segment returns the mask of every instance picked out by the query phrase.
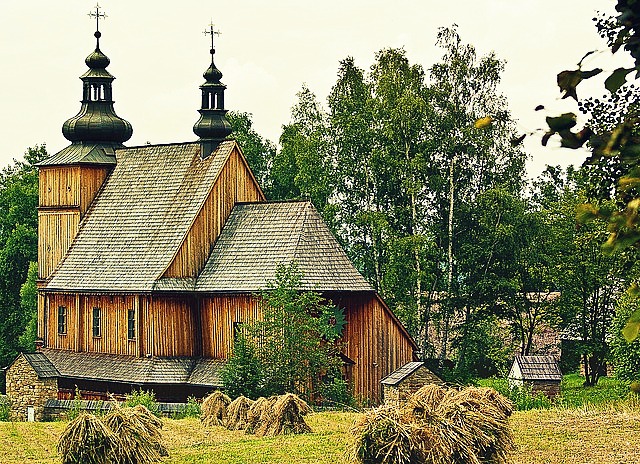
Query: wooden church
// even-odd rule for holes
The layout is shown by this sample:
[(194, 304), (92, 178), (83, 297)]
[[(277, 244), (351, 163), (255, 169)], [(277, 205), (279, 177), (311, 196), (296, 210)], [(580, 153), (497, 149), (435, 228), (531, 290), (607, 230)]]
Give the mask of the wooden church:
[(81, 112), (64, 123), (62, 131), (71, 144), (39, 165), (38, 252), (39, 280), (37, 353), (21, 354), (7, 371), (7, 393), (22, 406), (40, 406), (44, 399), (68, 399), (77, 386), (86, 399), (106, 398), (107, 393), (123, 394), (139, 388), (152, 389), (160, 401), (179, 402), (221, 387), (220, 370), (232, 350), (234, 330), (238, 323), (260, 318), (260, 298), (255, 294), (274, 280), (277, 265), (295, 262), (303, 275), (300, 290), (316, 290), (344, 310), (347, 322), (342, 335), (344, 372), (356, 396), (375, 402), (381, 400), (381, 379), (412, 360), (416, 345), (398, 319), (355, 268), (310, 201), (267, 202), (237, 143), (229, 137), (232, 129), (225, 117), (223, 74), (215, 67), (211, 48), (211, 62), (201, 86), (202, 102), (194, 132), (200, 138), (195, 142), (129, 147), (122, 145), (132, 136), (132, 126), (113, 111), (112, 76), (106, 69), (110, 61), (100, 49), (100, 32), (96, 32), (96, 50), (85, 59), (89, 71), (82, 75), (83, 91)]

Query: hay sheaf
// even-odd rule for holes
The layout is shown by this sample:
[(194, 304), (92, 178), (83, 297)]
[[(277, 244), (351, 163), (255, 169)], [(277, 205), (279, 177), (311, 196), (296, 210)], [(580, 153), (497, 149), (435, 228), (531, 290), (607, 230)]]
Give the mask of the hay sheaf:
[(270, 409), (264, 407), (260, 420), (260, 425), (256, 428), (255, 433), (258, 436), (274, 436), (284, 434), (295, 434), (310, 433), (311, 429), (305, 421), (303, 417), (313, 411), (311, 407), (303, 400), (296, 395), (287, 393), (276, 398)]
[(273, 396), (268, 398), (262, 397), (259, 398), (255, 401), (251, 405), (247, 413), (247, 417), (245, 431), (248, 434), (252, 434), (256, 432), (268, 418), (271, 414), (272, 408), (277, 400), (278, 396)]
[(245, 430), (248, 424), (248, 413), (251, 406), (255, 402), (243, 396), (240, 396), (232, 401), (227, 408), (227, 414), (225, 424), (226, 428), (230, 430)]
[(214, 391), (213, 393), (204, 399), (201, 409), (201, 421), (206, 426), (224, 426), (227, 415), (227, 407), (231, 404), (231, 399), (225, 394), (219, 391)]
[(134, 464), (149, 463), (157, 461), (163, 456), (169, 455), (162, 443), (161, 429), (162, 425), (161, 421), (143, 407), (141, 408), (119, 408), (112, 411), (104, 418), (104, 422), (114, 433), (118, 437), (120, 445), (114, 452), (114, 462), (125, 464)]
[(370, 411), (351, 429), (355, 439), (351, 447), (351, 458), (357, 462), (367, 463), (402, 464), (406, 463), (427, 464), (507, 464), (507, 454), (515, 447), (508, 423), (508, 418), (512, 411), (511, 403), (492, 389), (469, 387), (459, 391), (435, 386), (425, 386), (400, 407), (386, 406)]
[(118, 437), (98, 418), (91, 414), (83, 413), (69, 423), (60, 437), (57, 446), (58, 453), (61, 455), (63, 464), (102, 464), (106, 462), (114, 462), (113, 456), (116, 449), (120, 447), (120, 443)]

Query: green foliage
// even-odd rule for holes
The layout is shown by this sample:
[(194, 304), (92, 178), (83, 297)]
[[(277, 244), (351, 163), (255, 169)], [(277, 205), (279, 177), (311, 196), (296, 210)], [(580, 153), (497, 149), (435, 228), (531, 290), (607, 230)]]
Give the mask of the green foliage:
[(21, 346), (19, 340), (31, 318), (31, 313), (26, 314), (21, 306), (20, 289), (26, 280), (30, 263), (37, 260), (37, 216), (38, 194), (38, 176), (35, 164), (47, 156), (44, 145), (28, 149), (24, 156), (25, 161), (17, 161), (0, 171), (0, 365), (6, 366), (14, 359)]
[(340, 369), (332, 369), (325, 377), (319, 387), (319, 393), (323, 401), (324, 405), (332, 407), (345, 407), (352, 408), (356, 406), (356, 401), (352, 393), (351, 385), (343, 378)]
[(480, 385), (493, 388), (512, 402), (515, 410), (524, 411), (535, 409), (547, 409), (552, 406), (552, 402), (542, 393), (532, 394), (531, 386), (511, 387), (505, 378), (495, 378), (486, 379), (478, 382)]
[(242, 395), (248, 398), (255, 399), (264, 395), (264, 370), (253, 344), (243, 328), (237, 331), (233, 348), (233, 353), (225, 365), (221, 374), (222, 380), (225, 390), (230, 397), (234, 398)]
[(66, 418), (68, 421), (72, 421), (78, 417), (83, 411), (83, 402), (81, 394), (79, 388), (76, 386), (74, 394), (74, 398), (73, 398), (71, 407), (66, 413)]
[(327, 304), (319, 293), (308, 291), (299, 291), (301, 275), (295, 264), (277, 266), (275, 281), (270, 289), (262, 291), (262, 319), (244, 324), (239, 332), (235, 345), (236, 350), (231, 357), (223, 375), (224, 387), (231, 393), (251, 397), (290, 393), (307, 396), (317, 389), (321, 373), (333, 368), (339, 368), (341, 363), (335, 337), (329, 337), (326, 322), (335, 311), (332, 305)]
[(613, 404), (624, 401), (628, 397), (629, 391), (628, 383), (614, 378), (606, 377), (602, 377), (598, 383), (598, 385), (592, 386), (585, 385), (585, 377), (578, 374), (571, 374), (563, 377), (561, 398), (557, 402), (560, 406), (571, 408), (578, 408), (590, 405), (600, 405)]
[(139, 390), (131, 390), (133, 391), (125, 396), (124, 406), (129, 407), (133, 407), (139, 405), (145, 406), (151, 413), (157, 417), (161, 416), (160, 408), (156, 400), (155, 393), (152, 391), (146, 391), (141, 389)]
[(5, 395), (0, 395), (0, 422), (5, 422), (9, 421), (10, 413), (10, 402), (9, 398)]
[(23, 313), (23, 318), (28, 322), (19, 340), (19, 345), (22, 350), (30, 352), (35, 350), (35, 341), (37, 337), (37, 296), (38, 296), (36, 283), (38, 276), (38, 267), (37, 262), (31, 262), (29, 266), (26, 282), (22, 286), (20, 290), (20, 306)]
[(189, 396), (186, 404), (177, 412), (171, 415), (172, 419), (196, 418), (200, 417), (201, 413), (201, 405), (195, 397)]
[(253, 128), (252, 115), (249, 113), (243, 112), (229, 111), (227, 117), (233, 130), (232, 136), (239, 144), (252, 172), (260, 185), (264, 190), (268, 191), (270, 187), (269, 182), (270, 174), (276, 149), (273, 143), (259, 135)]
[(640, 304), (637, 297), (628, 292), (621, 298), (616, 308), (616, 313), (613, 319), (612, 329), (611, 352), (611, 360), (615, 368), (615, 374), (618, 379), (629, 381), (640, 380), (640, 340), (636, 339), (630, 342), (626, 338), (622, 332), (627, 325), (631, 315), (638, 311)]

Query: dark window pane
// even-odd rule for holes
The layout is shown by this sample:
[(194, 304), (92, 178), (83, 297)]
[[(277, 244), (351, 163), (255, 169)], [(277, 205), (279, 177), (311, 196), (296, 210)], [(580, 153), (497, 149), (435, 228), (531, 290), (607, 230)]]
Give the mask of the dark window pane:
[(92, 324), (93, 332), (93, 336), (96, 337), (100, 337), (101, 335), (101, 312), (100, 308), (94, 307), (93, 310), (93, 326)]
[(67, 330), (66, 317), (66, 307), (62, 306), (58, 306), (58, 333), (61, 334), (66, 334)]
[(136, 338), (135, 331), (135, 311), (133, 310), (128, 310), (128, 339), (134, 339)]

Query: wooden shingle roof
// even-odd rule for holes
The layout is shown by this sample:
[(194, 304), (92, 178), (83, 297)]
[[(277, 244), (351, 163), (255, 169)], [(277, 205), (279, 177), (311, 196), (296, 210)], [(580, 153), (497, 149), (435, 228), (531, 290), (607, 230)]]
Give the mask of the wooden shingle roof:
[[(553, 356), (523, 356), (515, 355), (514, 365), (511, 370), (509, 377), (520, 380), (543, 380), (562, 381), (562, 375), (557, 362)], [(517, 370), (513, 368), (517, 366)]]
[(117, 151), (117, 164), (82, 222), (78, 233), (66, 256), (45, 287), (49, 290), (96, 291), (152, 291), (155, 282), (170, 263), (207, 196), (219, 172), (233, 149), (235, 142), (229, 141), (220, 144), (214, 153), (204, 160), (200, 156), (200, 143), (194, 143), (130, 148)]
[(302, 275), (301, 290), (370, 291), (374, 290), (355, 268), (312, 204), (306, 201), (289, 202), (237, 204), (232, 211), (196, 284), (196, 290), (201, 292), (254, 291), (267, 288), (275, 279), (277, 265), (295, 262)]
[(215, 387), (219, 389), (222, 385), (220, 374), (225, 362), (220, 360), (197, 358), (137, 357), (102, 353), (65, 351), (61, 350), (43, 349), (39, 354), (45, 357), (55, 368), (59, 377), (132, 384), (184, 384)]

